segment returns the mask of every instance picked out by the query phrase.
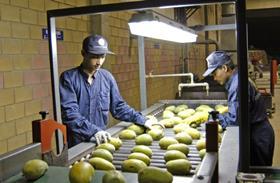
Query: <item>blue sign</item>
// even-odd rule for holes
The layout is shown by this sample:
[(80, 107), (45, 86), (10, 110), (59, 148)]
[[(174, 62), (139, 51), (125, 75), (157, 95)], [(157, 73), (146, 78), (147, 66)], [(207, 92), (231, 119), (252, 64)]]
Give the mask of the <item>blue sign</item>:
[[(56, 30), (56, 39), (59, 40), (63, 40), (64, 38), (63, 31), (61, 30)], [(48, 29), (47, 28), (43, 28), (42, 31), (42, 38), (44, 39), (48, 39), (48, 34), (49, 36), (48, 32)]]

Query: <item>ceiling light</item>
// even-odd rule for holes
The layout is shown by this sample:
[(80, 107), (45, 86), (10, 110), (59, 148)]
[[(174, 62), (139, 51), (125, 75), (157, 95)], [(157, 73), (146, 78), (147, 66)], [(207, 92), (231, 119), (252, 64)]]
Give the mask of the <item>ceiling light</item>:
[(180, 24), (169, 18), (152, 11), (147, 11), (149, 12), (142, 12), (135, 14), (132, 15), (132, 17), (129, 22), (129, 27), (132, 35), (133, 34), (139, 36), (147, 37), (157, 39), (169, 41), (176, 42), (180, 43), (195, 42), (197, 38), (195, 31), (181, 24)]

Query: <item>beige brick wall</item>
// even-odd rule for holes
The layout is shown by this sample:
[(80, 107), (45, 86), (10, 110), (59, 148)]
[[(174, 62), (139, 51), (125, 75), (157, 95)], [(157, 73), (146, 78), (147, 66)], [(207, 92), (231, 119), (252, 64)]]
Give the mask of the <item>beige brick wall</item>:
[[(90, 0), (0, 0), (0, 81), (0, 154), (10, 151), (26, 144), (31, 143), (32, 139), (31, 124), (32, 120), (40, 118), (38, 112), (42, 110), (50, 111), (50, 117), (52, 117), (52, 103), (49, 62), (48, 41), (42, 39), (42, 28), (47, 28), (46, 14), (46, 10), (67, 7), (84, 6), (89, 4)], [(58, 41), (59, 65), (63, 70), (77, 65), (81, 60), (80, 52), (81, 46), (81, 41), (85, 35), (88, 35), (89, 25), (89, 18), (85, 16), (79, 16), (68, 18), (61, 18), (57, 19), (57, 28), (61, 30), (65, 33), (65, 37), (64, 41)]]
[(280, 1), (278, 0), (264, 0), (266, 1), (262, 0), (246, 0), (246, 8), (249, 9), (257, 9), (272, 8), (279, 8), (280, 6)]

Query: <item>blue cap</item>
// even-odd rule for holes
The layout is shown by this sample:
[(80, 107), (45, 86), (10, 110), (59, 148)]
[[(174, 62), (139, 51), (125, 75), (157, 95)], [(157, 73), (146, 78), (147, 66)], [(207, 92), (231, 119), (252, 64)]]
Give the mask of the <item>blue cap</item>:
[(113, 52), (109, 51), (108, 47), (108, 43), (105, 38), (99, 35), (93, 35), (86, 37), (83, 41), (83, 50), (87, 52), (88, 53), (100, 55), (105, 54), (114, 54)]
[(231, 55), (224, 51), (214, 51), (206, 58), (208, 69), (204, 72), (203, 76), (205, 77), (209, 75), (216, 69), (220, 66), (221, 66), (230, 62), (231, 60)]

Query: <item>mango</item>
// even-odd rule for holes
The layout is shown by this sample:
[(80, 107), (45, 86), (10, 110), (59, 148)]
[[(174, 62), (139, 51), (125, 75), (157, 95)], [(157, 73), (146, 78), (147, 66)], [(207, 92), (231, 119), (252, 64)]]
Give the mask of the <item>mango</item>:
[(183, 119), (177, 116), (176, 116), (172, 118), (169, 118), (173, 121), (174, 125), (180, 124), (183, 123)]
[(218, 132), (221, 133), (223, 132), (223, 128), (222, 127), (219, 123), (218, 126)]
[(186, 144), (180, 143), (178, 144), (173, 144), (169, 146), (168, 146), (167, 150), (177, 150), (183, 153), (187, 156), (189, 152), (189, 148)]
[(192, 144), (192, 138), (188, 133), (183, 131), (184, 132), (181, 132), (175, 135), (175, 139), (180, 143), (186, 144), (188, 145)]
[(214, 110), (214, 109), (207, 105), (201, 105), (199, 106), (194, 110), (198, 111), (202, 111), (209, 112)]
[(24, 176), (27, 180), (35, 180), (44, 175), (45, 173), (48, 169), (48, 165), (45, 161), (38, 159), (34, 159), (26, 162), (23, 167), (22, 172)]
[(174, 111), (176, 107), (173, 105), (167, 107), (164, 109), (172, 112), (174, 112)]
[(102, 183), (124, 183), (126, 182), (125, 178), (121, 172), (114, 170), (110, 170), (112, 171), (106, 171), (102, 179)]
[(175, 138), (169, 137), (165, 137), (163, 138), (159, 141), (159, 145), (161, 149), (165, 149), (166, 150), (167, 149), (169, 145), (174, 144), (178, 144), (178, 142)]
[(107, 150), (111, 153), (113, 154), (115, 151), (115, 146), (109, 143), (104, 143), (99, 145), (95, 148), (98, 149), (103, 149)]
[(153, 153), (151, 149), (147, 146), (143, 145), (136, 145), (138, 146), (134, 146), (131, 152), (139, 152), (145, 154), (150, 158), (152, 157), (152, 153)]
[(193, 109), (185, 109), (181, 111), (177, 114), (177, 115), (183, 119), (187, 118), (188, 117), (189, 117), (195, 113), (195, 110)]
[(206, 140), (205, 139), (201, 139), (197, 141), (196, 146), (197, 150), (200, 151), (201, 149), (205, 149), (206, 147)]
[(192, 128), (188, 128), (185, 130), (192, 138), (193, 139), (199, 139), (201, 135), (200, 132), (196, 129)]
[(122, 143), (121, 139), (117, 138), (111, 137), (109, 141), (109, 143), (115, 146), (115, 150), (118, 150), (122, 145)]
[(124, 130), (119, 133), (119, 137), (120, 139), (124, 139), (128, 140), (135, 139), (136, 135), (136, 133), (132, 130), (127, 129), (125, 130)]
[(84, 161), (80, 162), (79, 162), (73, 165), (69, 172), (69, 179), (71, 183), (90, 183), (92, 180), (93, 176), (95, 172), (94, 168), (88, 163)]
[(189, 129), (189, 125), (182, 123), (180, 124), (179, 124), (173, 127), (173, 130), (175, 134), (179, 133), (186, 130), (188, 127)]
[(108, 150), (104, 149), (96, 149), (96, 150), (92, 152), (92, 157), (97, 157), (102, 158), (108, 161), (112, 162), (113, 160), (113, 156)]
[(201, 159), (203, 159), (206, 153), (206, 149), (202, 149), (199, 151), (199, 155)]
[(149, 165), (151, 160), (150, 159), (146, 154), (138, 152), (137, 152), (130, 154), (128, 157), (128, 159), (137, 159), (142, 161), (148, 166)]
[(171, 183), (173, 182), (173, 178), (172, 174), (167, 171), (160, 168), (154, 167), (148, 167), (141, 169), (138, 173), (138, 182), (141, 183)]
[(168, 110), (164, 110), (166, 111), (163, 111), (163, 116), (161, 116), (165, 119), (168, 119), (173, 117), (176, 115), (174, 113)]
[(115, 166), (110, 162), (102, 158), (96, 157), (89, 159), (89, 162), (95, 169), (100, 170), (115, 170)]
[(148, 146), (152, 144), (153, 140), (153, 138), (148, 134), (144, 134), (137, 136), (135, 140), (136, 145), (148, 145)]
[(159, 140), (164, 137), (164, 133), (163, 130), (157, 129), (153, 129), (149, 131), (148, 130), (148, 134), (152, 137), (153, 140)]
[(183, 153), (177, 150), (170, 150), (166, 151), (166, 152), (164, 156), (165, 161), (167, 162), (171, 160), (180, 159), (187, 159), (186, 155)]
[(167, 118), (169, 119), (164, 119), (159, 122), (165, 126), (165, 128), (172, 128), (174, 125), (174, 120), (173, 122), (172, 118)]
[(140, 135), (144, 133), (145, 131), (145, 127), (143, 126), (138, 125), (135, 124), (131, 125), (126, 129), (134, 131), (136, 134), (136, 135)]
[(166, 165), (168, 171), (174, 175), (188, 175), (190, 172), (191, 168), (191, 164), (188, 160), (184, 159), (175, 159), (177, 160), (172, 160), (167, 162)]
[(132, 172), (137, 173), (143, 168), (147, 167), (147, 165), (142, 161), (138, 159), (128, 159), (124, 161), (123, 162), (122, 167), (122, 171), (128, 172)]

